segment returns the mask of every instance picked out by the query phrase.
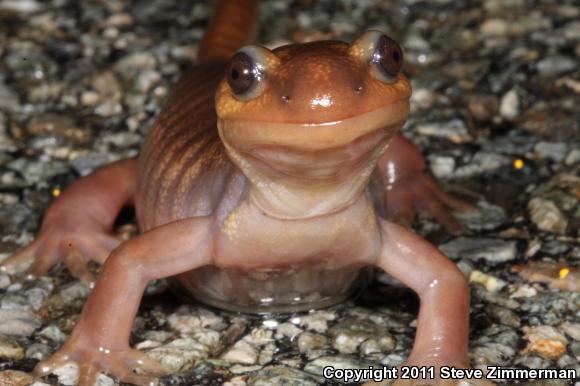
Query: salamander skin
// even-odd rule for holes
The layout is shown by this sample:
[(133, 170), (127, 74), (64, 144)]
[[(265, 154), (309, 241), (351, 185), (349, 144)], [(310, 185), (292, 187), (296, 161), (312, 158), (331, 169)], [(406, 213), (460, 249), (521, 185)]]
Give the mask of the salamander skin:
[[(183, 274), (204, 266), (242, 270), (281, 269), (292, 267), (379, 267), (417, 292), (421, 300), (415, 343), (407, 365), (467, 367), (469, 296), (465, 276), (436, 248), (399, 223), (410, 224), (417, 210), (425, 210), (452, 231), (459, 227), (447, 208), (468, 210), (472, 207), (442, 192), (427, 170), (423, 156), (398, 132), (409, 114), (410, 83), (400, 71), (404, 55), (395, 41), (376, 30), (365, 33), (353, 42), (326, 41), (288, 45), (271, 50), (258, 46), (244, 46), (254, 31), (256, 8), (254, 1), (222, 1), (200, 49), (198, 61), (175, 86), (166, 105), (147, 136), (139, 158), (121, 161), (104, 167), (72, 184), (48, 209), (37, 239), (5, 262), (4, 271), (31, 261), (30, 274), (41, 275), (57, 262), (63, 260), (73, 275), (89, 282), (93, 280), (85, 265), (91, 259), (104, 265), (69, 340), (51, 357), (38, 364), (35, 372), (41, 376), (70, 361), (79, 364), (79, 385), (92, 385), (100, 371), (109, 373), (130, 384), (151, 385), (164, 368), (146, 355), (129, 347), (128, 339), (143, 291), (150, 280)], [(110, 235), (115, 218), (124, 205), (135, 205), (141, 235), (122, 243)], [(444, 384), (438, 380), (426, 380), (421, 384)]]

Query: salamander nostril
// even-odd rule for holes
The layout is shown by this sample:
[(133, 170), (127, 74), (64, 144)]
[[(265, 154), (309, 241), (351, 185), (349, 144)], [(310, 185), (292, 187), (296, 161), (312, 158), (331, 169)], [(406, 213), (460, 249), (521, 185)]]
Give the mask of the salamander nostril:
[(286, 95), (284, 95), (280, 98), (285, 102), (286, 102), (286, 103), (290, 101), (291, 97), (290, 99), (290, 96)]
[(355, 87), (355, 91), (357, 94), (361, 94), (362, 93), (364, 89), (362, 85), (359, 85)]

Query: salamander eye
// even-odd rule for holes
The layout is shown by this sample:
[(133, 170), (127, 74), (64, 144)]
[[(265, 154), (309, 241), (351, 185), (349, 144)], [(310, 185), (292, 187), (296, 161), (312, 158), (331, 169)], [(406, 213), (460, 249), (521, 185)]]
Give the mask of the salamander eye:
[(253, 46), (246, 46), (239, 50), (233, 57), (228, 64), (226, 70), (226, 80), (236, 99), (245, 101), (255, 98), (261, 94), (265, 90), (266, 68), (269, 64), (268, 61), (269, 57), (275, 55), (263, 47)]
[(392, 39), (385, 35), (382, 35), (378, 40), (376, 48), (373, 54), (372, 62), (376, 64), (384, 73), (387, 78), (393, 78), (397, 76), (403, 64), (403, 54), (399, 45)]
[(377, 79), (386, 83), (393, 83), (395, 82), (403, 64), (403, 53), (401, 47), (392, 39), (380, 31), (372, 30), (365, 33), (353, 42), (350, 46), (349, 50), (351, 55), (367, 65), (372, 75)]
[(227, 81), (233, 92), (237, 95), (242, 95), (248, 92), (256, 82), (259, 74), (255, 65), (249, 55), (248, 55), (243, 52), (238, 52), (231, 60), (228, 65), (226, 73)]

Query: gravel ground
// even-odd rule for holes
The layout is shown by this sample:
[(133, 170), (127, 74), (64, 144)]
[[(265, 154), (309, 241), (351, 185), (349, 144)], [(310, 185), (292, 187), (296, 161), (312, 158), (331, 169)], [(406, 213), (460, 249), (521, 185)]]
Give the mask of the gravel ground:
[[(332, 38), (350, 39), (368, 28), (379, 28), (399, 40), (406, 51), (406, 72), (413, 82), (412, 115), (404, 131), (422, 148), (434, 172), (446, 188), (480, 205), (481, 215), (460, 217), (468, 232), (452, 237), (428, 217), (416, 222), (416, 230), (443, 249), (469, 277), (472, 291), (470, 354), (473, 366), (499, 365), (520, 368), (574, 368), (580, 375), (580, 241), (580, 7), (573, 1), (501, 0), (296, 1), (274, 0), (263, 4), (260, 40), (270, 46), (296, 41)], [(0, 0), (0, 261), (32, 239), (46, 205), (70, 182), (103, 164), (137, 154), (140, 143), (176, 78), (192, 61), (212, 8), (205, 2), (166, 0), (115, 1), (31, 0)], [(162, 378), (161, 385), (314, 385), (322, 383), (321, 370), (327, 363), (346, 368), (398, 364), (408, 355), (413, 339), (418, 300), (414, 294), (381, 275), (361, 297), (332, 308), (294, 315), (257, 316), (232, 314), (193, 304), (184, 305), (170, 292), (146, 296), (135, 324), (131, 344), (160, 360), (173, 375)], [(24, 385), (34, 382), (27, 372), (64, 342), (90, 290), (58, 266), (40, 280), (22, 281), (0, 274), (0, 385)], [(74, 368), (65, 367), (34, 385), (74, 384)], [(580, 385), (573, 380), (535, 381), (504, 380), (501, 385)], [(126, 214), (117, 232), (129, 235), (136, 230), (131, 212)], [(116, 382), (103, 374), (99, 385), (112, 385)]]

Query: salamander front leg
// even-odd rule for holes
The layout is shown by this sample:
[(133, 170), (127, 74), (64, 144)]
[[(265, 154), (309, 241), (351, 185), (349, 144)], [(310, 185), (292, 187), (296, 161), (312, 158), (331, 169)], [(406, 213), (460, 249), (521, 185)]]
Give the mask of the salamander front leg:
[[(411, 366), (434, 366), (438, 375), (441, 366), (453, 366), (457, 368), (468, 368), (468, 359), (469, 289), (466, 279), (456, 266), (435, 247), (412, 232), (396, 224), (381, 219), (382, 250), (376, 265), (414, 290), (420, 296), (420, 307), (415, 342), (410, 356), (404, 364)], [(451, 381), (438, 379), (415, 380), (409, 384), (402, 380), (395, 381), (394, 385), (456, 385), (460, 380)], [(484, 380), (473, 381), (472, 385), (494, 385)], [(366, 386), (378, 384), (369, 381)]]
[[(162, 372), (161, 366), (138, 351), (130, 348), (128, 341), (133, 320), (137, 312), (144, 289), (149, 281), (169, 276), (210, 264), (212, 260), (212, 218), (199, 217), (174, 222), (151, 230), (128, 241), (112, 252), (111, 256), (107, 259), (93, 291), (87, 301), (77, 324), (69, 339), (53, 356), (37, 365), (34, 373), (43, 376), (66, 363), (74, 362), (79, 365), (79, 376), (78, 385), (87, 386), (93, 385), (99, 373), (108, 373), (118, 377), (122, 381), (139, 385), (148, 385), (156, 383), (154, 376)], [(147, 374), (138, 376), (132, 371), (137, 369)]]

